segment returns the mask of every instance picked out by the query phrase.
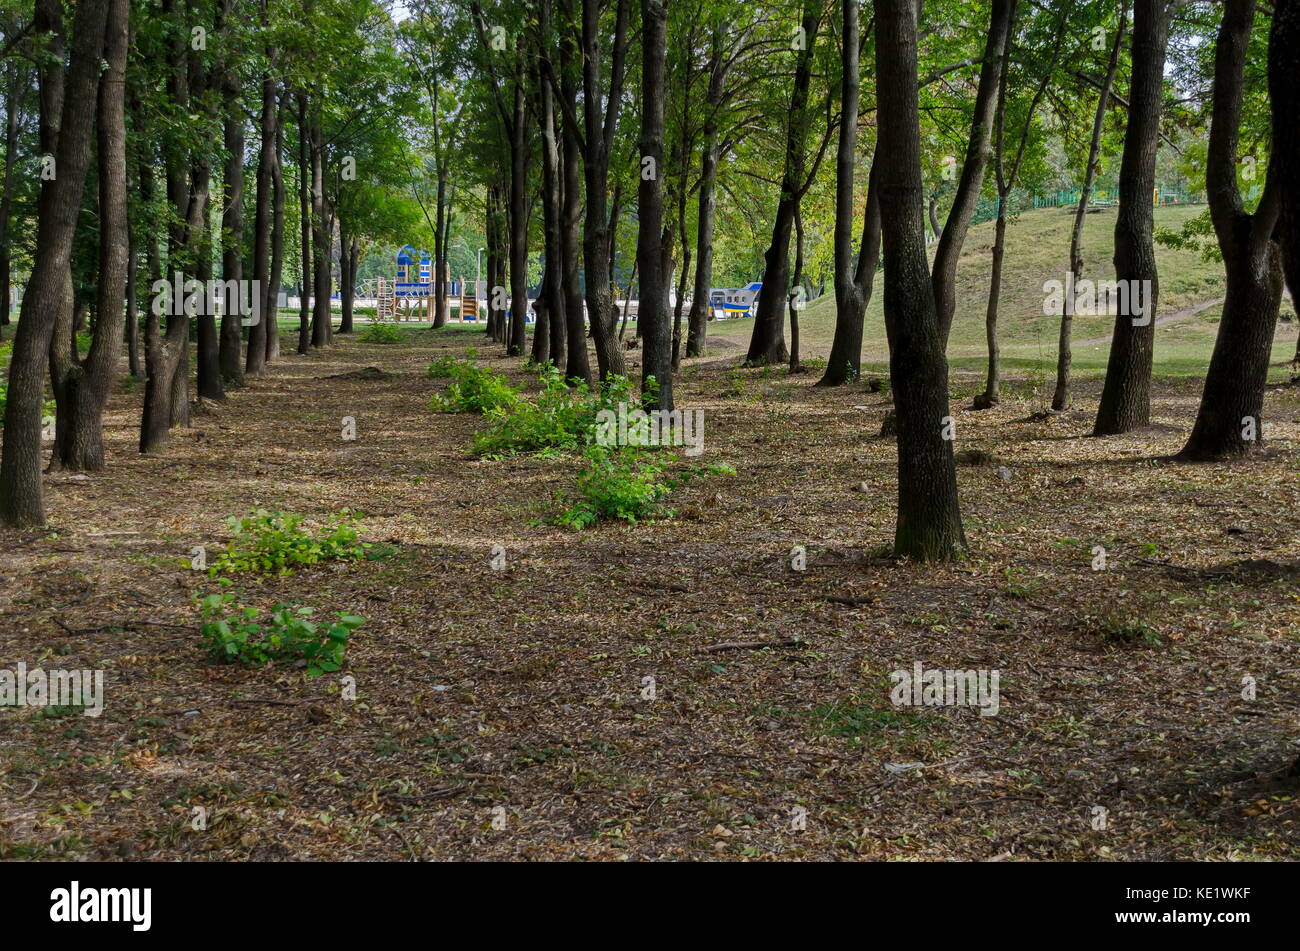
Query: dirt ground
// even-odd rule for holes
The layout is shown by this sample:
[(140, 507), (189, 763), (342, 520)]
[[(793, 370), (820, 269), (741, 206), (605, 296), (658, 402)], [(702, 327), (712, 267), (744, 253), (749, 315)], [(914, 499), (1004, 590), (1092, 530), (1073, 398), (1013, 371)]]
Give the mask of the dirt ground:
[[(480, 341), (476, 333), (415, 331), (405, 346), (348, 341), (306, 358), (290, 354), (151, 458), (134, 452), (142, 387), (122, 386), (108, 416), (109, 466), (102, 474), (47, 476), (50, 530), (0, 536), (0, 667), (103, 668), (107, 684), (104, 714), (0, 707), (0, 858), (79, 859), (1292, 859), (1300, 855), (1300, 778), (1287, 774), (1300, 751), (1300, 386), (1269, 391), (1265, 456), (1236, 465), (1184, 465), (1162, 459), (1182, 446), (1200, 394), (1194, 380), (1159, 383), (1152, 430), (1124, 438), (1086, 439), (1099, 388), (1084, 383), (1074, 412), (1038, 419), (1042, 389), (1013, 378), (995, 410), (969, 410), (977, 379), (954, 377), (958, 450), (982, 449), (996, 458), (958, 470), (971, 557), (953, 566), (920, 567), (879, 557), (892, 538), (895, 443), (877, 436), (889, 394), (813, 388), (819, 374), (739, 369), (730, 343), (682, 374), (677, 404), (705, 412), (705, 463), (730, 463), (738, 474), (691, 482), (672, 496), (673, 519), (574, 532), (545, 524), (578, 467), (573, 459), (474, 460), (465, 449), (482, 418), (430, 413), (429, 361)], [(289, 577), (235, 575), (233, 591), (258, 608), (285, 600), (366, 617), (347, 654), (357, 699), (344, 699), (339, 674), (312, 679), (296, 669), (215, 666), (205, 660), (194, 599), (220, 587), (189, 562), (196, 545), (215, 552), (230, 535), (223, 519), (262, 507), (322, 518), (347, 507), (360, 515), (365, 539), (398, 546), (391, 559), (302, 568)], [(889, 672), (924, 667), (999, 670), (1000, 711), (891, 705)], [(518, 382), (533, 378), (495, 346), (480, 346), (480, 357)], [(791, 570), (794, 547), (806, 548), (806, 571)], [(347, 416), (356, 419), (356, 441), (340, 438)], [(1106, 548), (1106, 570), (1092, 570), (1096, 545)], [(337, 376), (374, 365), (382, 378)]]

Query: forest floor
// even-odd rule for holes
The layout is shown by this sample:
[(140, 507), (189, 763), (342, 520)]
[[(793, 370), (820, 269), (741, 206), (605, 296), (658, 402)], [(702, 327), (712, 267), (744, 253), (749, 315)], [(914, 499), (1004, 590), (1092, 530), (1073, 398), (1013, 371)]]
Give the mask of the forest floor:
[[(101, 474), (46, 476), (50, 530), (0, 536), (0, 666), (104, 669), (107, 705), (99, 718), (64, 709), (0, 708), (0, 859), (264, 859), (1292, 859), (1300, 857), (1300, 778), (1287, 775), (1300, 744), (1300, 385), (1269, 388), (1265, 453), (1249, 462), (1221, 466), (1173, 463), (1197, 408), (1199, 381), (1177, 376), (1157, 380), (1151, 430), (1105, 441), (1087, 438), (1099, 385), (1081, 380), (1074, 411), (1040, 418), (1041, 390), (1013, 375), (997, 408), (979, 413), (954, 397), (958, 449), (993, 455), (958, 472), (971, 557), (952, 565), (924, 567), (879, 557), (893, 537), (895, 443), (877, 435), (891, 398), (864, 387), (814, 389), (818, 374), (738, 368), (729, 347), (683, 368), (676, 402), (705, 414), (704, 463), (730, 463), (738, 474), (693, 481), (673, 494), (674, 518), (569, 531), (545, 523), (578, 467), (574, 458), (475, 460), (465, 449), (482, 418), (431, 413), (429, 398), (447, 385), (424, 374), (430, 360), (478, 344), (482, 361), (535, 390), (535, 377), (467, 329), (407, 331), (404, 345), (343, 340), (312, 357), (287, 356), (148, 458), (134, 453), (141, 387), (123, 385), (107, 417), (109, 465)], [(323, 520), (345, 508), (359, 515), (364, 539), (396, 546), (388, 559), (303, 567), (290, 576), (235, 574), (231, 591), (258, 608), (285, 600), (366, 617), (346, 655), (357, 698), (345, 699), (338, 673), (312, 679), (296, 668), (217, 666), (205, 660), (194, 599), (222, 588), (189, 562), (197, 545), (217, 552), (231, 535), (223, 519), (262, 507)], [(927, 667), (999, 671), (1000, 709), (990, 717), (969, 706), (894, 707), (889, 672)], [(954, 394), (973, 393), (978, 373), (955, 371)], [(806, 571), (791, 570), (794, 547), (806, 546)], [(1095, 545), (1107, 549), (1106, 570), (1092, 570)], [(356, 419), (356, 441), (340, 438), (346, 416)]]

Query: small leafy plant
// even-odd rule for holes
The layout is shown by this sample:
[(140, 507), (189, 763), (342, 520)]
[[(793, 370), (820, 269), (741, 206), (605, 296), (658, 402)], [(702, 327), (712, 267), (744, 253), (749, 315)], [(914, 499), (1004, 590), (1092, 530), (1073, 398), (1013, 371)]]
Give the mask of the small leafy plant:
[(540, 372), (541, 391), (535, 400), (520, 399), (484, 412), (490, 424), (488, 428), (474, 437), (472, 448), (478, 455), (502, 455), (527, 452), (564, 452), (594, 444), (599, 413), (603, 410), (615, 410), (619, 403), (633, 403), (632, 384), (626, 377), (615, 376), (601, 384), (599, 390), (593, 391), (581, 380), (571, 386), (559, 369), (548, 365)]
[(479, 365), (471, 360), (462, 361), (444, 356), (428, 367), (429, 376), (436, 379), (446, 378), (453, 380), (447, 390), (432, 397), (430, 407), (433, 411), (443, 413), (457, 413), (461, 412), (484, 413), (496, 408), (511, 405), (519, 399), (518, 390), (510, 385), (504, 377)]
[(365, 618), (339, 613), (335, 621), (321, 626), (311, 620), (314, 610), (307, 606), (275, 605), (266, 621), (260, 621), (257, 609), (237, 606), (232, 594), (210, 594), (199, 601), (199, 608), (203, 621), (201, 632), (206, 641), (209, 655), (218, 663), (238, 663), (254, 667), (276, 662), (305, 662), (307, 675), (314, 677), (341, 669), (350, 633), (366, 623)]
[(571, 505), (557, 520), (557, 524), (580, 530), (602, 519), (621, 519), (633, 523), (667, 513), (659, 501), (672, 490), (662, 477), (668, 463), (667, 457), (633, 448), (612, 449), (593, 444), (583, 452), (584, 465), (579, 474), (577, 494)]
[(354, 560), (383, 557), (391, 552), (360, 541), (354, 519), (344, 510), (315, 534), (307, 528), (302, 515), (259, 509), (247, 516), (226, 519), (233, 535), (227, 549), (218, 556), (209, 568), (210, 576), (248, 571), (274, 571), (288, 575), (296, 565), (308, 565), (330, 560)]
[(401, 343), (405, 337), (400, 330), (391, 324), (379, 322), (372, 322), (358, 336), (359, 341), (368, 343), (389, 344)]

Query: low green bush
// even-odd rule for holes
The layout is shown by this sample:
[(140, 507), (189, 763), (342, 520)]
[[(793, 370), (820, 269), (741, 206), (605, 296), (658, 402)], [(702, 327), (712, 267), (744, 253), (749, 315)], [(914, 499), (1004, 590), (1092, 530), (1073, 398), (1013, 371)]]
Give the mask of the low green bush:
[(568, 451), (594, 444), (599, 412), (603, 410), (615, 410), (619, 403), (634, 403), (631, 380), (614, 376), (593, 391), (581, 380), (569, 386), (560, 370), (548, 365), (541, 373), (541, 391), (535, 400), (519, 399), (486, 411), (489, 427), (474, 437), (472, 448), (478, 455), (504, 455), (512, 453)]
[(319, 625), (311, 620), (314, 611), (311, 607), (276, 604), (265, 621), (260, 621), (257, 609), (237, 606), (232, 594), (211, 594), (198, 601), (202, 620), (201, 633), (206, 641), (209, 655), (218, 663), (239, 663), (248, 666), (260, 666), (276, 662), (305, 662), (307, 675), (314, 677), (341, 669), (351, 632), (365, 624), (365, 618), (339, 613), (332, 623)]
[(469, 360), (459, 360), (449, 357), (441, 358), (430, 365), (427, 372), (431, 378), (452, 380), (447, 390), (432, 397), (430, 407), (433, 411), (443, 413), (457, 413), (461, 412), (484, 413), (497, 408), (511, 405), (519, 399), (518, 390), (509, 384), (504, 377), (477, 364), (472, 358), (473, 352), (471, 347)]
[(384, 557), (391, 552), (391, 547), (361, 543), (355, 521), (346, 510), (335, 516), (316, 533), (304, 526), (304, 516), (260, 509), (245, 517), (231, 517), (226, 520), (233, 533), (230, 543), (208, 568), (211, 576), (249, 571), (275, 571), (288, 575), (296, 565), (308, 565), (330, 560), (354, 560)]
[(376, 322), (368, 325), (358, 336), (359, 341), (369, 343), (387, 344), (400, 343), (405, 339), (401, 331), (393, 325), (388, 323)]

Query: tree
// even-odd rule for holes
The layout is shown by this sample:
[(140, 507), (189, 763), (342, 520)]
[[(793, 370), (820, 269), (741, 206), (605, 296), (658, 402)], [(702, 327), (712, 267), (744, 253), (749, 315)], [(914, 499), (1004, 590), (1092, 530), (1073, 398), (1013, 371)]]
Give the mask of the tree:
[(1117, 314), (1104, 386), (1093, 431), (1096, 436), (1116, 435), (1149, 425), (1150, 389), (1154, 336), (1154, 317), (1157, 310), (1159, 283), (1153, 243), (1153, 218), (1152, 203), (1163, 100), (1164, 68), (1169, 21), (1165, 0), (1134, 0), (1131, 88), (1119, 185), (1119, 209), (1115, 225), (1114, 262), (1116, 281), (1150, 289), (1142, 294), (1143, 306), (1138, 312)]
[(668, 0), (641, 0), (643, 53), (642, 76), (641, 177), (638, 193), (638, 227), (637, 262), (641, 275), (638, 322), (644, 335), (643, 396), (648, 402), (653, 387), (655, 407), (666, 410), (673, 409), (671, 345), (669, 326), (667, 275), (664, 268), (663, 229), (664, 88)]
[(886, 331), (889, 343), (891, 382), (898, 428), (898, 509), (894, 549), (896, 556), (928, 561), (955, 559), (966, 547), (959, 507), (951, 434), (952, 421), (948, 411), (948, 370), (931, 276), (927, 270), (917, 91), (917, 5), (914, 0), (874, 0), (877, 44), (876, 68), (879, 117), (878, 161), (880, 169), (882, 243), (884, 251), (884, 304)]
[[(56, 176), (42, 182), (38, 208), (36, 253), (15, 336), (8, 379), (9, 384), (0, 467), (0, 520), (12, 527), (43, 526), (45, 519), (40, 472), (43, 392), (47, 355), (59, 309), (66, 306), (65, 289), (81, 197), (90, 160), (100, 63), (104, 45), (110, 0), (79, 0), (73, 24), (73, 48), (65, 79), (61, 58), (42, 71), (42, 146), (54, 149)], [(61, 51), (62, 6), (59, 0), (38, 0), (36, 35), (55, 40)], [(61, 95), (54, 95), (56, 84)]]
[[(1102, 136), (1111, 92), (1117, 71), (1128, 19), (1128, 0), (1122, 0), (1120, 12), (1094, 117), (1079, 201), (1077, 205), (1071, 234), (1070, 261), (1071, 287), (1077, 286), (1083, 271), (1082, 238), (1083, 226), (1099, 167)], [(1053, 411), (1064, 411), (1071, 404), (1070, 377), (1072, 359), (1071, 338), (1073, 307), (1065, 307), (1062, 312), (1059, 336), (1056, 384), (1052, 404)]]
[[(1256, 211), (1246, 212), (1237, 180), (1238, 154), (1246, 60), (1257, 0), (1226, 0), (1215, 51), (1211, 125), (1207, 169), (1207, 192), (1213, 226), (1225, 266), (1227, 281), (1222, 315), (1194, 429), (1178, 458), (1195, 461), (1212, 461), (1244, 456), (1256, 451), (1263, 443), (1263, 398), (1283, 283), (1281, 256), (1274, 237), (1281, 210), (1280, 177), (1270, 169)], [(1295, 116), (1280, 112), (1273, 102), (1274, 123), (1294, 123)]]

